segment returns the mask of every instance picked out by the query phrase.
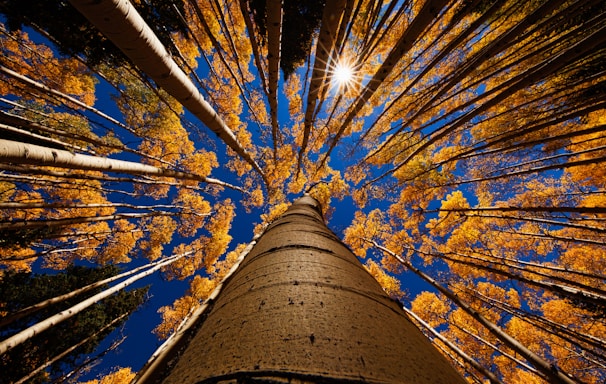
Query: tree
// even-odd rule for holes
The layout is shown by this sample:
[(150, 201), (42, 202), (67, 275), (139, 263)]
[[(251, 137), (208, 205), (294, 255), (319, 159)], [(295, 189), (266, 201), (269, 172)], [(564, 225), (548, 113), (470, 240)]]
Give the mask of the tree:
[[(79, 345), (45, 369), (41, 370), (30, 382), (47, 382), (59, 372), (76, 364), (81, 356), (91, 353), (105, 337), (127, 320), (128, 316), (144, 302), (148, 288), (140, 288), (129, 292), (123, 291), (108, 298), (104, 302), (98, 303), (71, 319), (34, 338), (2, 355), (1, 360), (3, 374), (1, 381), (7, 383), (17, 381), (45, 362), (69, 349), (74, 344), (79, 344), (80, 340), (87, 339), (84, 343)], [(65, 272), (54, 275), (36, 275), (29, 273), (6, 273), (0, 282), (0, 291), (2, 295), (1, 309), (3, 314), (9, 314), (48, 298), (76, 289), (88, 283), (110, 277), (120, 272), (117, 267), (109, 265), (101, 268), (70, 267)], [(14, 321), (2, 328), (2, 336), (6, 337), (17, 330), (71, 305), (83, 298), (77, 296), (62, 303), (47, 307), (27, 317)], [(96, 293), (107, 287), (100, 286), (92, 293)]]
[[(165, 382), (193, 383), (209, 379), (267, 380), (296, 379), (321, 381), (342, 380), (441, 382), (463, 382), (463, 380), (412, 324), (396, 301), (392, 300), (352, 254), (324, 224), (320, 204), (308, 195), (295, 201), (284, 214), (268, 227), (234, 274), (224, 283), (220, 293), (196, 328), (196, 332), (186, 337), (193, 337), (184, 350), (172, 350), (173, 356), (179, 355), (173, 368), (165, 372), (163, 366), (154, 372), (157, 377), (145, 382), (154, 382), (168, 372)], [(287, 234), (298, 233), (296, 240)]]
[[(34, 1), (19, 1), (5, 0), (0, 3), (0, 12), (6, 16), (8, 25), (11, 30), (16, 30), (25, 25), (39, 29), (49, 34), (59, 46), (63, 53), (74, 55), (84, 55), (91, 65), (97, 65), (102, 62), (118, 65), (125, 63), (125, 56), (110, 41), (91, 25), (89, 21), (67, 3), (45, 4)], [(178, 14), (183, 12), (183, 1), (157, 1), (136, 3), (137, 8), (146, 18), (156, 33), (165, 45), (169, 46), (171, 32), (178, 31), (185, 32), (186, 28)], [(61, 26), (52, 21), (57, 17), (67, 22)]]
[[(170, 57), (163, 46), (154, 33), (129, 2), (109, 1), (96, 4), (87, 4), (74, 0), (72, 4), (108, 36), (123, 52), (127, 52), (128, 57), (157, 83), (193, 113), (242, 158), (248, 162), (254, 170), (264, 177), (264, 172), (246, 149), (242, 146), (233, 132), (206, 101), (194, 85), (176, 63)], [(115, 17), (111, 18), (106, 17), (107, 13), (113, 13)], [(118, 29), (119, 32), (111, 34)]]
[[(71, 40), (56, 29), (31, 27), (38, 32), (0, 29), (0, 131), (26, 145), (20, 157), (4, 157), (0, 165), (0, 228), (12, 238), (3, 241), (0, 258), (3, 268), (24, 271), (41, 265), (61, 270), (72, 262), (128, 264), (142, 258), (163, 260), (162, 254), (190, 254), (164, 270), (168, 286), (171, 279), (184, 279), (190, 286), (184, 297), (160, 304), (162, 321), (155, 331), (170, 344), (218, 299), (224, 267), (235, 260), (232, 237), (242, 244), (250, 239), (240, 225), (248, 223), (260, 233), (268, 222), (281, 216), (294, 196), (306, 191), (320, 202), (326, 218), (354, 217), (343, 239), (376, 279), (420, 319), (413, 321), (468, 381), (517, 382), (571, 381), (597, 383), (605, 381), (606, 329), (604, 314), (606, 251), (605, 95), (606, 20), (604, 3), (595, 0), (471, 1), (464, 0), (384, 1), (360, 0), (334, 1), (192, 0), (164, 9), (169, 2), (110, 0), (91, 3), (75, 1), (97, 28), (65, 18), (82, 29), (82, 35), (108, 36), (131, 58), (118, 65), (91, 65), (86, 53), (64, 58), (43, 41)], [(125, 161), (178, 174), (116, 174), (109, 168), (60, 168), (28, 158), (33, 146), (44, 147), (43, 153)], [(332, 66), (336, 57), (348, 58), (355, 81), (347, 87), (333, 87)], [(219, 137), (212, 137), (198, 127), (199, 120), (218, 129)], [(100, 7), (106, 6), (122, 9), (114, 14)], [(189, 114), (202, 104), (203, 114)], [(179, 96), (186, 88), (193, 99)]]
[(117, 284), (80, 301), (68, 308), (34, 324), (28, 324), (28, 327), (14, 334), (0, 342), (0, 355), (4, 354), (34, 337), (43, 332), (54, 328), (58, 324), (63, 323), (73, 317), (92, 306), (97, 302), (119, 292), (123, 292), (124, 288), (168, 265), (190, 254), (190, 251), (168, 258), (146, 270), (140, 272)]

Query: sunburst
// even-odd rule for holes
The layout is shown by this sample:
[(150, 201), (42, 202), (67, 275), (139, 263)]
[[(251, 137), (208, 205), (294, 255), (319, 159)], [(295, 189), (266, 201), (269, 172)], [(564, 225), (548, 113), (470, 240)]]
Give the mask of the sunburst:
[(358, 80), (356, 79), (359, 77), (357, 73), (357, 69), (354, 61), (346, 57), (342, 57), (331, 67), (329, 73), (330, 73), (331, 81), (336, 88), (340, 91), (346, 91), (352, 88)]

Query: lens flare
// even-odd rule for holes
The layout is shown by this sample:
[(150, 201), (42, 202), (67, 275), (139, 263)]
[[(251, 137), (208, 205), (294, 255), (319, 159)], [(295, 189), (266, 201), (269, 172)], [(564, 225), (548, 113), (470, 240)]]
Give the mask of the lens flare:
[(341, 58), (337, 63), (331, 66), (330, 73), (332, 83), (334, 87), (341, 91), (346, 91), (352, 88), (358, 80), (355, 78), (359, 76), (357, 73), (357, 70), (353, 61), (346, 58)]
[(334, 78), (338, 85), (345, 85), (352, 81), (353, 77), (353, 68), (345, 63), (338, 63), (334, 71)]

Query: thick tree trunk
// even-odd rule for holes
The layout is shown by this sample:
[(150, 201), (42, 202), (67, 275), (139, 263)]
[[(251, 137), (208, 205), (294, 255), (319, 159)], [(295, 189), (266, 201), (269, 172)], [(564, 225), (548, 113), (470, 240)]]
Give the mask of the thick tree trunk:
[(312, 197), (304, 196), (293, 203), (280, 219), (270, 225), (233, 275), (229, 278), (206, 316), (201, 319), (189, 341), (169, 368), (156, 374), (166, 378), (151, 379), (146, 382), (183, 383), (219, 382), (237, 379), (261, 379), (269, 382), (293, 379), (309, 382), (339, 382), (464, 383), (463, 379), (409, 320), (398, 303), (390, 298), (350, 251), (324, 224), (319, 205)]

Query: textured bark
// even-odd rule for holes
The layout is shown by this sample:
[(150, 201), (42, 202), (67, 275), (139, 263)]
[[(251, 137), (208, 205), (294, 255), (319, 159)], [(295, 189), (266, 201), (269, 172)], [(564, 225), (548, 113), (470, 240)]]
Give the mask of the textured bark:
[(350, 251), (324, 224), (317, 201), (307, 195), (293, 203), (280, 219), (272, 223), (223, 288), (208, 313), (195, 328), (195, 333), (164, 379), (163, 383), (201, 383), (234, 380), (260, 379), (268, 382), (292, 379), (308, 382), (333, 382), (464, 383), (463, 379), (409, 320), (398, 303), (390, 298)]
[(194, 174), (157, 167), (141, 163), (108, 158), (100, 156), (94, 156), (79, 154), (75, 154), (69, 151), (56, 149), (22, 142), (0, 139), (0, 161), (9, 163), (20, 164), (30, 164), (62, 168), (88, 170), (94, 171), (123, 173), (139, 175), (169, 177), (206, 182), (208, 178)]

